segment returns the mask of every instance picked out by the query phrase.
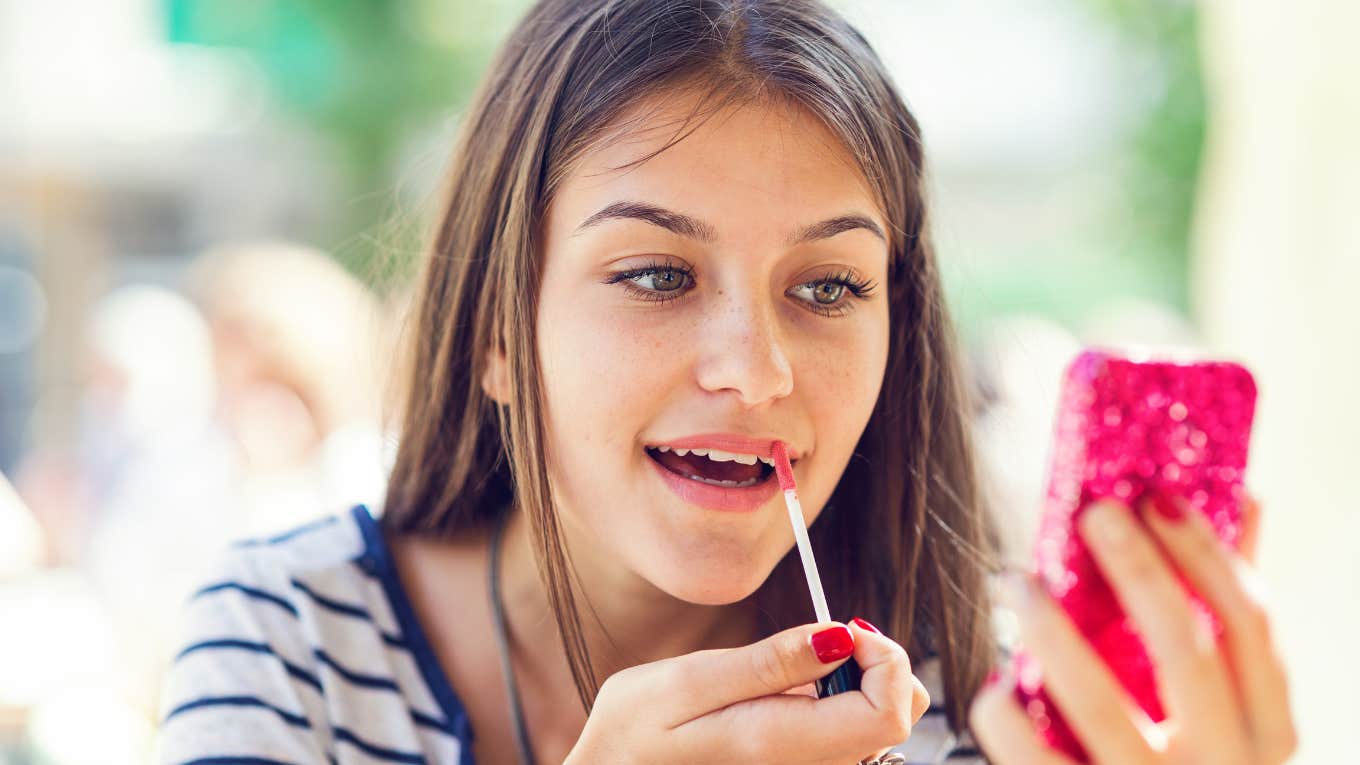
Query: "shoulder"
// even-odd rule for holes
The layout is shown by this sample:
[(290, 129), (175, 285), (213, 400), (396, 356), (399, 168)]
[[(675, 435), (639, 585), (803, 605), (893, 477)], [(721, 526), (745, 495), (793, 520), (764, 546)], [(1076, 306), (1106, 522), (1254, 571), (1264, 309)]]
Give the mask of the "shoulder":
[(191, 640), (195, 633), (218, 635), (239, 633), (258, 639), (278, 637), (286, 640), (307, 621), (306, 613), (318, 605), (316, 594), (323, 605), (328, 599), (318, 591), (317, 582), (326, 582), (331, 589), (354, 590), (362, 571), (366, 548), (359, 512), (367, 516), (367, 511), (360, 507), (350, 512), (320, 518), (272, 537), (246, 540), (232, 544), (205, 567), (186, 604), (181, 627)]
[(365, 508), (322, 518), (273, 537), (236, 543), (216, 558), (186, 604), (181, 618), (180, 641), (163, 685), (159, 746), (161, 763), (227, 755), (317, 763), (333, 757), (339, 746), (388, 750), (417, 756), (426, 728), (440, 736), (452, 736), (452, 726), (434, 711), (434, 702), (424, 697), (404, 638), (385, 597), (379, 571), (381, 547), (373, 544), (378, 525)]
[(272, 578), (282, 574), (302, 573), (313, 570), (347, 566), (360, 558), (366, 553), (365, 525), (376, 522), (362, 505), (349, 511), (319, 518), (273, 536), (242, 540), (234, 543), (220, 555), (216, 563), (218, 573), (235, 573), (250, 577)]

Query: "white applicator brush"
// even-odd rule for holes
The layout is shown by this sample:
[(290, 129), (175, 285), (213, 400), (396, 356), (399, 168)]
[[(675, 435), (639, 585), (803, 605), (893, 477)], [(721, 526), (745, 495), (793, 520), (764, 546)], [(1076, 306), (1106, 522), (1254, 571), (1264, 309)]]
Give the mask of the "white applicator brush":
[[(806, 524), (797, 494), (796, 486), (785, 444), (781, 441), (773, 441), (771, 454), (779, 484), (783, 492), (784, 497), (818, 622), (832, 621), (806, 529)], [(861, 669), (851, 657), (832, 673), (816, 682), (817, 696), (820, 698), (852, 690), (860, 690)]]

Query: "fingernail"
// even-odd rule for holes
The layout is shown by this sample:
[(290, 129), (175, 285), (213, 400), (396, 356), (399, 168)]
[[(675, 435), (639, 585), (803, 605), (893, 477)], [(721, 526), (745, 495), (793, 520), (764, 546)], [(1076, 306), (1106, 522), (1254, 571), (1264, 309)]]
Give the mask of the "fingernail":
[(1158, 493), (1153, 493), (1150, 499), (1152, 505), (1159, 515), (1163, 518), (1174, 523), (1178, 523), (1184, 520), (1186, 516), (1183, 508), (1175, 500), (1168, 496)]
[(994, 667), (990, 671), (984, 683), (984, 686), (989, 688), (999, 684), (1002, 678), (1002, 674), (1000, 670)]
[(1123, 544), (1128, 539), (1130, 518), (1127, 511), (1122, 506), (1099, 502), (1087, 508), (1079, 522), (1085, 536), (1093, 536), (1096, 540), (1112, 547)]
[(811, 645), (819, 660), (823, 663), (831, 663), (842, 659), (852, 654), (854, 649), (854, 639), (848, 627), (842, 625), (838, 625), (813, 634), (810, 639)]
[(861, 628), (877, 634), (883, 634), (876, 627), (866, 620), (858, 617), (852, 619), (852, 622)]

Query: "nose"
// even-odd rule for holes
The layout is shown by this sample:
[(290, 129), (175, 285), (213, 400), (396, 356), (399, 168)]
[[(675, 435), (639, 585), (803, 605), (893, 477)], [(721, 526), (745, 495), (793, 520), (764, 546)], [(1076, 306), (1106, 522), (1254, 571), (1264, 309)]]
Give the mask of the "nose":
[(774, 306), (734, 295), (730, 299), (714, 304), (711, 316), (704, 321), (705, 331), (699, 333), (701, 345), (696, 373), (698, 384), (706, 390), (714, 392), (732, 391), (744, 408), (753, 408), (791, 394), (793, 386), (792, 368), (784, 344)]

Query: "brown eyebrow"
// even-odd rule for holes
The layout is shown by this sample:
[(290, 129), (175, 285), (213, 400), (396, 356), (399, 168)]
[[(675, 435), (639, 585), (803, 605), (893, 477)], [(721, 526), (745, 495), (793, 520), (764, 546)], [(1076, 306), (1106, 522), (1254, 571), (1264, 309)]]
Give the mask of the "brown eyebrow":
[[(619, 219), (631, 219), (640, 220), (666, 229), (681, 236), (710, 244), (717, 239), (716, 229), (707, 223), (692, 217), (647, 203), (634, 201), (621, 201), (609, 205), (589, 217), (576, 228), (573, 235), (608, 220)], [(829, 238), (846, 231), (864, 228), (886, 243), (886, 238), (880, 226), (869, 217), (859, 214), (851, 214), (834, 217), (802, 228), (790, 237), (787, 244), (791, 246)]]

